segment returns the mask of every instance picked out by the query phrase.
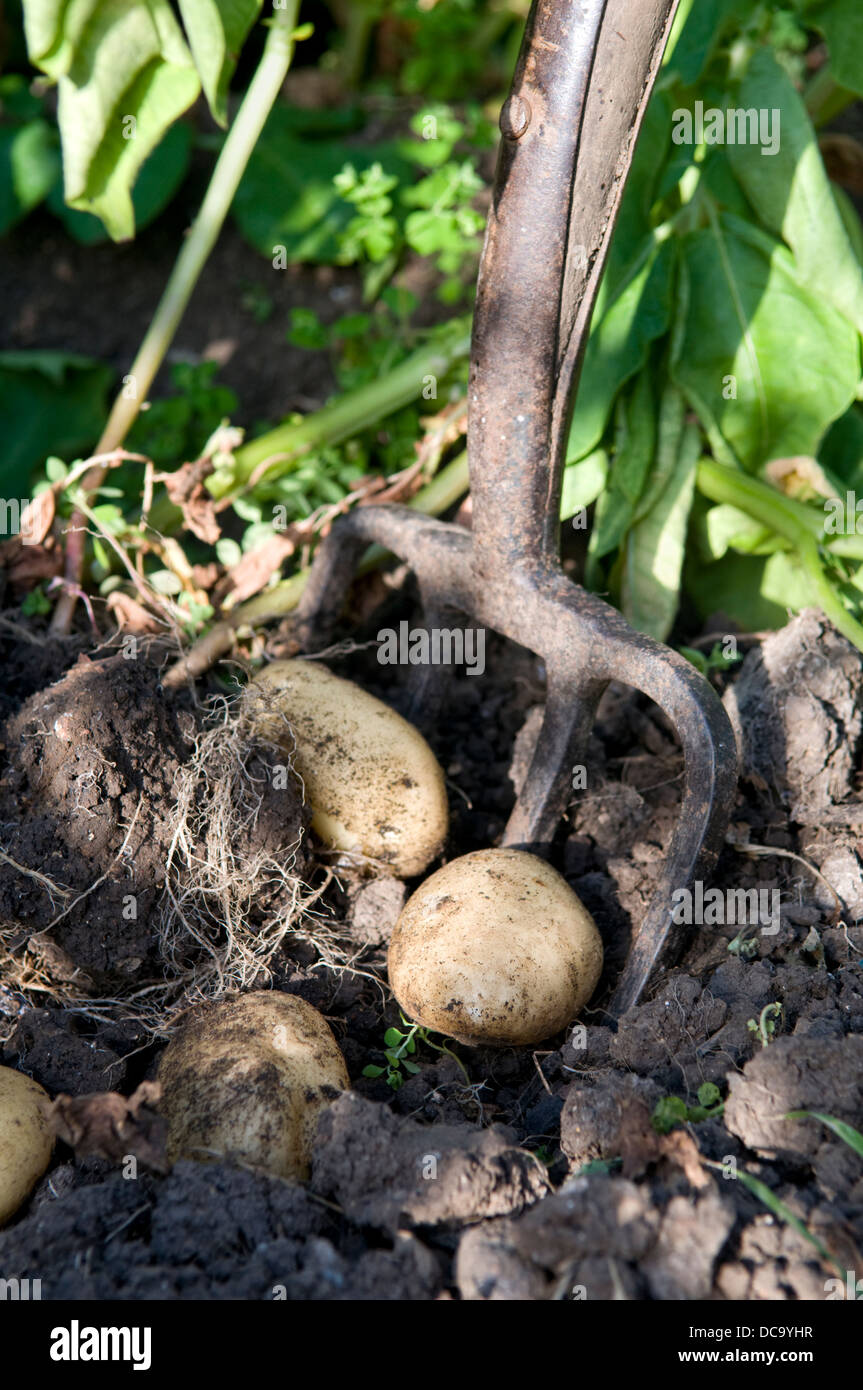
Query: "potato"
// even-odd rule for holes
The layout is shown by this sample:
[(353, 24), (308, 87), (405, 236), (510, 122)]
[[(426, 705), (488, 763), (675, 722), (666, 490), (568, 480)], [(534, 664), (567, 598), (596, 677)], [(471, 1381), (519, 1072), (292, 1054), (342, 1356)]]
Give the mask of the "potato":
[(277, 1176), (299, 1179), (307, 1175), (319, 1112), (350, 1084), (342, 1054), (325, 1019), (300, 997), (269, 991), (258, 991), (194, 1009), (162, 1055), (158, 1076), (163, 1090), (159, 1108), (168, 1121), (167, 1155), (172, 1162), (181, 1156), (201, 1160), (224, 1157), (262, 1168)]
[(49, 1130), (46, 1114), (51, 1099), (39, 1084), (12, 1068), (0, 1067), (0, 1225), (4, 1224), (19, 1208), (47, 1167), (53, 1150), (53, 1137)]
[(521, 1045), (540, 1043), (565, 1027), (591, 997), (601, 974), (603, 953), (600, 935), (590, 915), (562, 877), (543, 860), (525, 851), (492, 848), (458, 858), (430, 876), (408, 900), (394, 929), (388, 955), (389, 980), (403, 1011), (418, 1023), (468, 1044)]
[(315, 831), (328, 846), (386, 863), (399, 878), (422, 873), (441, 851), (448, 827), (448, 811), (443, 772), (420, 732), (390, 708), (349, 681), (341, 679), (316, 662), (295, 660), (274, 662), (258, 675), (247, 696), (256, 727), (264, 737), (293, 749), (282, 715), (287, 719), (296, 737), (293, 765), (303, 781)]

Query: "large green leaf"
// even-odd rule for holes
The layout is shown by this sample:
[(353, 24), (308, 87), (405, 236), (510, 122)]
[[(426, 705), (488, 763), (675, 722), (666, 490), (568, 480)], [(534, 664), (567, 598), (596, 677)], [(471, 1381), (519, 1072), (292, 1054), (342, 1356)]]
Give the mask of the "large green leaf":
[(823, 466), (847, 487), (859, 494), (863, 494), (863, 414), (855, 404), (831, 426), (822, 443), (818, 457)]
[(4, 438), (0, 469), (0, 494), (8, 496), (28, 497), (32, 470), (52, 454), (71, 459), (92, 448), (103, 426), (113, 374), (108, 366), (88, 358), (56, 352), (10, 352), (0, 354), (0, 417), (3, 421)]
[(262, 7), (262, 0), (179, 0), (179, 7), (190, 46), (212, 114), (220, 125), (227, 125), (227, 90), (240, 50)]
[(739, 554), (729, 550), (721, 560), (712, 564), (702, 563), (696, 553), (688, 552), (685, 573), (685, 589), (703, 619), (720, 612), (738, 624), (742, 630), (751, 632), (781, 627), (786, 623), (789, 611), (798, 611), (812, 602), (811, 584), (792, 554), (780, 551), (766, 558)]
[(100, 216), (113, 240), (122, 240), (134, 234), (134, 214), (130, 191), (139, 169), (175, 119), (193, 103), (200, 89), (198, 74), (169, 0), (25, 0), (25, 22), (31, 61), (59, 82), (58, 118), (62, 141), (66, 201), (73, 207)]
[(643, 246), (640, 265), (592, 330), (586, 352), (567, 449), (567, 462), (577, 461), (595, 449), (603, 436), (614, 402), (620, 389), (645, 364), (650, 343), (665, 334), (670, 324), (675, 258), (671, 240), (657, 242), (650, 236)]
[(756, 52), (739, 92), (740, 107), (781, 112), (781, 137), (777, 153), (766, 156), (757, 144), (729, 145), (728, 154), (732, 167), (761, 221), (770, 231), (782, 236), (792, 250), (801, 275), (808, 288), (840, 309), (863, 333), (863, 277), (824, 168), (815, 133), (803, 103), (789, 77), (768, 48)]
[(4, 234), (44, 199), (60, 173), (60, 158), (56, 135), (49, 122), (42, 117), (42, 101), (31, 94), (24, 78), (17, 73), (0, 77), (0, 235)]
[(694, 422), (684, 422), (682, 396), (671, 387), (666, 395), (674, 397), (662, 411), (658, 447), (657, 474), (665, 480), (649, 509), (629, 531), (625, 544), (621, 604), (625, 617), (636, 628), (663, 642), (667, 637), (677, 612), (688, 522), (694, 494), (696, 467), (701, 449), (700, 432)]
[(722, 38), (733, 22), (744, 20), (750, 16), (753, 7), (752, 0), (710, 0), (710, 4), (702, 0), (695, 0), (683, 27), (667, 60), (667, 67), (677, 73), (684, 85), (691, 86), (696, 83), (709, 62)]
[(775, 457), (814, 455), (825, 429), (851, 405), (860, 376), (859, 336), (848, 319), (806, 286), (787, 248), (730, 214), (723, 214), (706, 227), (683, 238), (673, 371), (710, 436), (715, 455), (723, 461), (738, 460), (751, 471)]
[(588, 551), (587, 583), (592, 589), (600, 585), (599, 561), (619, 546), (634, 519), (636, 508), (642, 496), (655, 454), (657, 429), (654, 378), (648, 367), (637, 375), (633, 388), (617, 399), (613, 462), (608, 486), (597, 503)]
[[(136, 228), (142, 229), (152, 222), (174, 197), (186, 174), (190, 160), (192, 144), (192, 130), (186, 121), (177, 121), (167, 132), (162, 141), (143, 164), (132, 191), (132, 199)], [(101, 220), (93, 215), (68, 207), (63, 196), (62, 180), (58, 180), (50, 194), (46, 203), (50, 209), (63, 223), (70, 236), (82, 245), (97, 245), (109, 239)]]
[(828, 44), (832, 74), (838, 84), (863, 96), (863, 8), (858, 0), (830, 0), (826, 3), (813, 3), (809, 0), (809, 4), (804, 4), (804, 17), (807, 23), (822, 33)]
[(644, 245), (645, 234), (651, 226), (650, 214), (657, 195), (659, 181), (670, 145), (672, 121), (672, 103), (668, 94), (661, 90), (653, 91), (638, 140), (614, 232), (593, 321), (599, 322), (609, 302), (615, 298), (631, 273), (631, 269)]
[(39, 118), (22, 126), (0, 129), (0, 235), (4, 234), (43, 200), (58, 177), (60, 164), (55, 135), (48, 123)]
[(402, 180), (410, 178), (411, 167), (390, 144), (355, 146), (336, 141), (296, 138), (294, 116), (284, 107), (273, 110), (260, 137), (234, 199), (233, 212), (243, 236), (267, 257), (273, 257), (276, 246), (285, 246), (288, 261), (331, 263), (339, 251), (337, 235), (356, 214), (356, 209), (341, 197), (332, 181), (348, 162), (360, 171), (378, 162)]

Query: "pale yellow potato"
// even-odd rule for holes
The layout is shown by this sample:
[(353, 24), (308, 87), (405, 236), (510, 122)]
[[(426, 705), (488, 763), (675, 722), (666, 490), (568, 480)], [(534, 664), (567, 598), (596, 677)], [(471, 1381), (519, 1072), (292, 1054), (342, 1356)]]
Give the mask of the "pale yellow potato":
[(539, 1043), (563, 1029), (589, 1000), (602, 972), (603, 944), (593, 919), (563, 878), (542, 859), (520, 850), (490, 849), (460, 857), (431, 875), (409, 898), (393, 931), (388, 956), (389, 979), (398, 1002), (411, 1020), (470, 1045), (525, 1045)]
[(162, 1055), (158, 1076), (163, 1092), (158, 1106), (168, 1123), (168, 1157), (172, 1162), (181, 1157), (203, 1160), (224, 1158), (258, 1167), (283, 1178), (301, 1179), (307, 1176), (319, 1113), (350, 1084), (343, 1056), (325, 1019), (302, 998), (272, 991), (257, 991), (194, 1009)]
[(47, 1123), (46, 1112), (51, 1100), (42, 1087), (30, 1078), (12, 1068), (0, 1067), (0, 1225), (4, 1224), (20, 1207), (48, 1166), (53, 1148), (53, 1139)]
[(292, 751), (291, 730), (297, 740), (292, 763), (303, 782), (315, 832), (327, 846), (386, 864), (400, 878), (422, 873), (441, 851), (448, 827), (448, 807), (443, 773), (429, 746), (417, 729), (382, 702), (349, 681), (338, 678), (316, 661), (276, 661), (259, 673), (248, 689), (248, 705), (260, 734)]

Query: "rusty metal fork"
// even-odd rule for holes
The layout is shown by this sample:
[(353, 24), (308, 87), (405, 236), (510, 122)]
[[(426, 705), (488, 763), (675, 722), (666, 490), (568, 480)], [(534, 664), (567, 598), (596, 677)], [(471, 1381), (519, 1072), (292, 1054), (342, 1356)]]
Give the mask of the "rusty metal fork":
[[(572, 766), (581, 762), (600, 696), (610, 680), (619, 680), (645, 693), (667, 713), (682, 743), (685, 760), (684, 800), (662, 878), (632, 945), (609, 1008), (618, 1015), (635, 1003), (659, 965), (671, 963), (683, 942), (672, 915), (672, 893), (711, 871), (724, 833), (737, 781), (733, 732), (717, 695), (686, 659), (629, 627), (618, 612), (565, 577), (559, 565), (559, 496), (573, 391), (579, 373), (592, 311), (636, 139), (675, 13), (676, 0), (533, 0), (512, 89), (501, 115), (501, 148), (479, 277), (471, 354), (468, 442), (473, 518), (472, 533), (391, 504), (357, 509), (338, 523), (318, 553), (297, 617), (300, 640), (307, 646), (321, 639), (338, 615), (358, 560), (371, 542), (382, 545), (414, 569), (429, 625), (450, 626), (453, 613), (495, 630), (544, 658), (548, 679), (544, 721), (528, 775), (504, 834), (504, 844), (546, 852), (566, 803)], [(437, 697), (434, 670), (422, 672), (419, 696), (427, 702)]]

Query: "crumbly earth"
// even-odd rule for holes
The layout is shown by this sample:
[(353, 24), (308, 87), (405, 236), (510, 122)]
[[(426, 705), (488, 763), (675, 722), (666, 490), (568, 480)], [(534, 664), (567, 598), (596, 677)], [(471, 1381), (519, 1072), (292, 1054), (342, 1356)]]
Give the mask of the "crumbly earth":
[[(63, 1145), (29, 1203), (0, 1235), (0, 1269), (5, 1277), (40, 1274), (45, 1298), (531, 1299), (824, 1299), (836, 1288), (837, 1270), (863, 1270), (863, 1160), (818, 1118), (786, 1120), (789, 1110), (814, 1110), (863, 1130), (863, 936), (854, 894), (861, 867), (855, 825), (859, 753), (854, 694), (843, 713), (812, 665), (812, 616), (803, 615), (778, 637), (751, 646), (742, 669), (720, 678), (741, 712), (770, 709), (782, 670), (806, 671), (817, 698), (779, 703), (784, 721), (768, 733), (782, 740), (781, 782), (757, 772), (742, 779), (729, 838), (713, 881), (721, 887), (781, 893), (776, 932), (742, 931), (739, 923), (693, 929), (683, 957), (615, 1027), (604, 1010), (610, 984), (660, 873), (680, 799), (681, 759), (673, 733), (655, 707), (617, 687), (606, 692), (587, 754), (588, 788), (573, 801), (551, 856), (594, 915), (606, 946), (606, 974), (579, 1025), (536, 1049), (455, 1049), (464, 1068), (420, 1039), (413, 1059), (421, 1069), (395, 1090), (363, 1069), (384, 1066), (383, 1034), (401, 1019), (376, 980), (404, 894), (391, 880), (338, 882), (321, 906), (353, 955), (354, 970), (329, 968), (307, 941), (290, 945), (277, 960), (274, 988), (303, 997), (326, 1015), (345, 1057), (353, 1088), (322, 1114), (309, 1184), (302, 1186), (223, 1164), (178, 1163), (167, 1176), (145, 1172), (129, 1182), (106, 1159), (76, 1158)], [(450, 857), (497, 842), (535, 736), (544, 672), (529, 654), (491, 641), (486, 678), (455, 677), (447, 715), (429, 735), (451, 786)], [(103, 1022), (0, 987), (0, 1030), (9, 1037), (2, 1057), (56, 1093), (130, 1092), (156, 1072), (161, 1048), (122, 1017)], [(649, 1122), (657, 1103), (673, 1096), (692, 1109), (709, 1081), (725, 1103), (660, 1137)], [(359, 651), (338, 668), (399, 706), (371, 653)], [(738, 1174), (757, 1177), (821, 1244), (770, 1211)], [(22, 770), (8, 767), (32, 802), (17, 823), (7, 802), (1, 817), (24, 844), (35, 795)], [(183, 751), (180, 719), (155, 700), (146, 713)], [(856, 657), (831, 633), (843, 673), (853, 683)], [(832, 760), (826, 778), (811, 767), (813, 747)], [(15, 714), (18, 729), (45, 696)], [(781, 640), (784, 657), (775, 668), (769, 644)], [(358, 643), (370, 634), (354, 620)], [(847, 747), (836, 746), (840, 718)]]
[[(109, 994), (139, 979), (158, 979), (163, 972), (158, 941), (178, 775), (191, 758), (202, 718), (188, 695), (172, 697), (160, 687), (160, 668), (167, 654), (157, 648), (141, 649), (131, 660), (123, 653), (84, 654), (55, 681), (29, 695), (2, 727), (5, 762), (0, 775), (0, 818), (3, 854), (0, 860), (0, 921), (17, 948), (34, 937), (54, 976)], [(300, 799), (292, 784), (275, 791), (261, 766), (258, 778), (264, 797), (256, 828), (261, 841), (279, 849), (299, 839), (302, 820)]]

